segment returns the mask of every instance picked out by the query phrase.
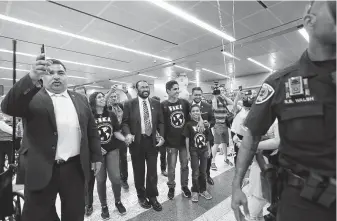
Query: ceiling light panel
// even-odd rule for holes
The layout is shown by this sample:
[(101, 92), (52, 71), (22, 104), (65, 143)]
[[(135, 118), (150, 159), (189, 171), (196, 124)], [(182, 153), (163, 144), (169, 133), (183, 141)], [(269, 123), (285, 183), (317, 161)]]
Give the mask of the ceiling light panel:
[(164, 57), (137, 50), (110, 43), (95, 39), (79, 35), (49, 27), (37, 24), (19, 19), (0, 14), (0, 19), (3, 20), (14, 23), (31, 27), (49, 32), (58, 34), (89, 42), (105, 46), (122, 50), (138, 54), (149, 57), (155, 58), (166, 61), (171, 61), (171, 59)]
[(230, 77), (219, 73), (205, 68), (202, 68), (202, 70), (207, 72), (215, 74), (226, 78), (230, 79)]
[(270, 68), (255, 60), (251, 58), (248, 58), (246, 59), (254, 63), (259, 66), (264, 68), (272, 72), (273, 72), (273, 69)]
[(143, 74), (139, 74), (137, 75), (142, 76), (150, 78), (157, 79), (158, 77), (147, 75)]
[(192, 69), (181, 66), (177, 65), (175, 65), (173, 66), (187, 71), (194, 71)]
[(147, 0), (151, 3), (175, 15), (204, 29), (210, 32), (227, 40), (231, 42), (236, 41), (236, 39), (231, 36), (208, 24), (178, 8), (171, 5), (164, 1), (160, 0)]
[[(130, 71), (118, 69), (107, 67), (95, 65), (83, 63), (77, 62), (66, 60), (55, 58), (55, 59), (59, 60), (64, 63), (75, 64), (75, 65), (84, 66), (95, 68), (101, 69), (114, 71), (118, 72), (129, 73)], [(16, 52), (17, 55), (27, 56), (28, 57), (32, 57), (36, 58), (38, 56), (31, 54), (19, 52)], [(12, 51), (4, 49), (0, 49), (0, 52), (9, 53), (13, 53)], [(47, 57), (48, 60), (51, 57)]]
[(299, 29), (298, 31), (307, 42), (309, 42), (309, 35), (307, 31), (303, 28)]

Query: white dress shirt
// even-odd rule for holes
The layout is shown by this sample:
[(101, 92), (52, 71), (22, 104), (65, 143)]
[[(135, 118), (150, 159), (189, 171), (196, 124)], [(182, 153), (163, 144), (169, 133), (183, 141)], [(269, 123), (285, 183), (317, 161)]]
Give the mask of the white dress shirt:
[(197, 106), (201, 107), (201, 101), (198, 103), (194, 103), (196, 102), (192, 101), (192, 105), (199, 105)]
[(149, 115), (151, 127), (152, 125), (152, 116), (150, 103), (148, 98), (144, 99), (138, 96), (139, 104), (140, 113), (141, 121), (141, 134), (145, 134), (145, 123), (144, 118), (143, 101), (145, 100), (147, 104)]
[(50, 96), (53, 103), (58, 135), (57, 148), (55, 160), (63, 159), (65, 162), (69, 158), (80, 154), (81, 129), (80, 128), (77, 112), (73, 103), (67, 91), (59, 94), (52, 93), (47, 90), (47, 92)]

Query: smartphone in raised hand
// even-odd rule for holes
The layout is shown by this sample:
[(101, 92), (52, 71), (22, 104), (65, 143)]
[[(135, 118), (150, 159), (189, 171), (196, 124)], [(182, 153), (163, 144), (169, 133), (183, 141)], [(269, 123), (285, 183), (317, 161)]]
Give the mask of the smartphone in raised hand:
[(45, 46), (46, 45), (42, 44), (41, 49), (41, 54), (44, 54), (44, 56), (43, 60), (46, 60), (46, 53)]

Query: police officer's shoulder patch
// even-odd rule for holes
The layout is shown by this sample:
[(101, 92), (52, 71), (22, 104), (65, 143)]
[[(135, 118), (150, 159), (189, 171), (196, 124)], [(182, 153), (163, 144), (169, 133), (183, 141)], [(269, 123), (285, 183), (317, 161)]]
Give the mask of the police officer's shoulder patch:
[(258, 95), (256, 99), (256, 104), (261, 104), (265, 102), (271, 98), (275, 92), (275, 89), (274, 91), (273, 87), (266, 83), (262, 83), (264, 84), (262, 85)]

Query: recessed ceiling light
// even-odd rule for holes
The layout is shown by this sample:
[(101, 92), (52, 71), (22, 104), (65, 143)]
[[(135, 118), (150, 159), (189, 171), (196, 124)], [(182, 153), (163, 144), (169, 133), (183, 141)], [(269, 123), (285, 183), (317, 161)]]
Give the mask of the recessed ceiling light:
[(151, 78), (157, 79), (158, 77), (148, 75), (142, 74), (138, 74), (138, 75), (146, 77)]
[(69, 75), (67, 76), (71, 78), (83, 79), (87, 79), (89, 78), (77, 76)]
[[(14, 79), (10, 78), (0, 78), (2, 80), (8, 80), (12, 81)], [(19, 79), (16, 79), (17, 82)]]
[(231, 42), (236, 41), (236, 39), (231, 36), (208, 24), (189, 14), (184, 11), (169, 4), (161, 0), (148, 0), (148, 1), (157, 6), (160, 7), (165, 10), (172, 13), (173, 14), (182, 18), (185, 20), (190, 22), (206, 30), (223, 38)]
[(192, 69), (181, 66), (177, 65), (173, 65), (176, 67), (184, 70), (190, 71), (194, 71)]
[(125, 84), (129, 84), (126, 82), (113, 80), (108, 80), (111, 82), (120, 83)]
[(299, 29), (298, 31), (303, 37), (303, 39), (304, 37), (306, 41), (309, 42), (309, 35), (307, 31), (303, 28)]
[(273, 69), (270, 68), (266, 66), (255, 60), (251, 58), (247, 58), (247, 60), (248, 60), (266, 69), (272, 72), (273, 72)]
[(228, 52), (222, 51), (222, 54), (229, 57), (233, 58), (240, 61), (240, 59), (229, 53)]
[(226, 78), (230, 79), (230, 77), (216, 72), (205, 68), (203, 68), (201, 69), (207, 72), (212, 73), (217, 75), (222, 76)]
[(113, 44), (98, 40), (86, 37), (68, 32), (63, 31), (49, 27), (41, 25), (15, 18), (0, 14), (0, 19), (3, 20), (23, 25), (27, 26), (46, 31), (74, 38), (89, 42), (114, 48), (134, 53), (142, 55), (159, 59), (167, 61), (171, 61), (171, 59), (159, 56), (145, 52), (140, 51)]
[(103, 88), (105, 87), (93, 85), (85, 85), (85, 87), (89, 87), (98, 88)]
[[(108, 70), (120, 72), (129, 73), (130, 71), (123, 70), (119, 69), (112, 68), (100, 66), (89, 64), (77, 62), (71, 61), (61, 59), (57, 59), (60, 60), (61, 62), (68, 63), (78, 65), (91, 67), (95, 68)], [(37, 57), (36, 55), (25, 53), (20, 52), (16, 52), (17, 55), (20, 55), (30, 57)], [(12, 54), (13, 52), (9, 50), (4, 49), (0, 49), (0, 52), (10, 53)], [(48, 56), (47, 58), (49, 58)], [(58, 58), (54, 58), (56, 59)]]
[[(9, 70), (14, 70), (12, 68), (4, 67), (0, 67), (0, 69)], [(29, 70), (20, 69), (16, 69), (16, 71), (29, 72)]]

